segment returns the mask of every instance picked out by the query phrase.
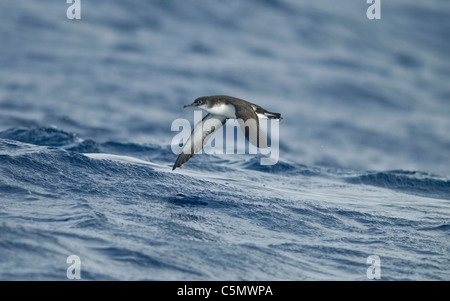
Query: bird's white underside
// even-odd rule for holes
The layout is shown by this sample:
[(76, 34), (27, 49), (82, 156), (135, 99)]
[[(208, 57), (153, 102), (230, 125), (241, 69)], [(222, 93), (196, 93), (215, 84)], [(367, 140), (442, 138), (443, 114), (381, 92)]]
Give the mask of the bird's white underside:
[(233, 105), (229, 105), (221, 104), (223, 105), (218, 105), (208, 108), (206, 105), (198, 106), (207, 112), (211, 114), (222, 116), (224, 116), (228, 118), (236, 118), (235, 112), (235, 108)]

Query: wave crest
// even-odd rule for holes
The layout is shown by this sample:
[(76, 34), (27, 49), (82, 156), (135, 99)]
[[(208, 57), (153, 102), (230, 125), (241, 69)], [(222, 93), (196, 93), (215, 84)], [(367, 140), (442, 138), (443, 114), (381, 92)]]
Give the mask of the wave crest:
[(429, 197), (437, 198), (450, 199), (450, 180), (426, 173), (415, 171), (392, 170), (394, 171), (373, 172), (353, 177), (345, 178), (346, 182), (354, 184), (362, 184), (382, 187), (408, 193)]

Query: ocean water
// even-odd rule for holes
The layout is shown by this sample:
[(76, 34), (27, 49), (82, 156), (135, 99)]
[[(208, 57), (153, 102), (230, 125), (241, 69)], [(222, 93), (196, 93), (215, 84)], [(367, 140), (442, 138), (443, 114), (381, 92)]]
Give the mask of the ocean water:
[[(81, 20), (68, 20), (66, 1), (14, 1), (0, 2), (0, 280), (67, 280), (68, 256), (78, 255), (82, 280), (368, 280), (369, 255), (380, 257), (380, 280), (450, 280), (450, 39), (450, 2), (442, 0), (426, 1), (381, 1), (381, 20), (368, 20), (366, 1), (233, 0), (229, 1), (81, 1)], [(170, 170), (178, 155), (172, 152), (172, 122), (179, 117), (193, 122), (193, 110), (182, 107), (201, 95), (225, 94), (247, 99), (273, 112), (281, 112), (279, 160), (276, 165), (260, 165), (260, 155), (197, 155), (175, 171)]]

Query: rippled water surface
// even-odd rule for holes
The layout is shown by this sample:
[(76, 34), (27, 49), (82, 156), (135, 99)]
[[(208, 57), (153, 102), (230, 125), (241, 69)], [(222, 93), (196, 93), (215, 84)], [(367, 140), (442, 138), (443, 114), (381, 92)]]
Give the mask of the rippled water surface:
[[(66, 280), (67, 256), (74, 254), (81, 258), (81, 278), (87, 280), (367, 280), (367, 256), (376, 255), (381, 259), (381, 280), (450, 280), (450, 217), (450, 44), (447, 30), (450, 26), (450, 5), (449, 1), (382, 1), (381, 20), (367, 20), (365, 1), (225, 1), (82, 1), (81, 20), (67, 20), (65, 1), (3, 1), (0, 5), (0, 280)], [(260, 165), (260, 155), (197, 155), (175, 171), (170, 170), (178, 155), (173, 153), (171, 123), (179, 117), (193, 121), (193, 110), (182, 108), (199, 96), (215, 94), (233, 95), (261, 105), (271, 112), (281, 112), (279, 161), (274, 165)]]

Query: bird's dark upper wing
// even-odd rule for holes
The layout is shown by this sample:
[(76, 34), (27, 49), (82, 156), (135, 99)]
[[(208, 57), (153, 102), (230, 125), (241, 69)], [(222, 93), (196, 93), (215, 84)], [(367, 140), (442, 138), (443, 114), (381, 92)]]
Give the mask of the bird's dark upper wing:
[(265, 136), (260, 127), (259, 122), (259, 118), (250, 106), (240, 106), (238, 110), (236, 110), (236, 117), (241, 128), (247, 139), (255, 146), (263, 148), (267, 148), (267, 141)]
[(212, 114), (207, 114), (202, 120), (196, 124), (190, 136), (183, 147), (180, 154), (177, 159), (174, 165), (172, 170), (180, 166), (186, 162), (192, 157), (199, 151), (201, 150), (216, 130), (220, 129), (226, 121), (227, 119), (226, 117)]

